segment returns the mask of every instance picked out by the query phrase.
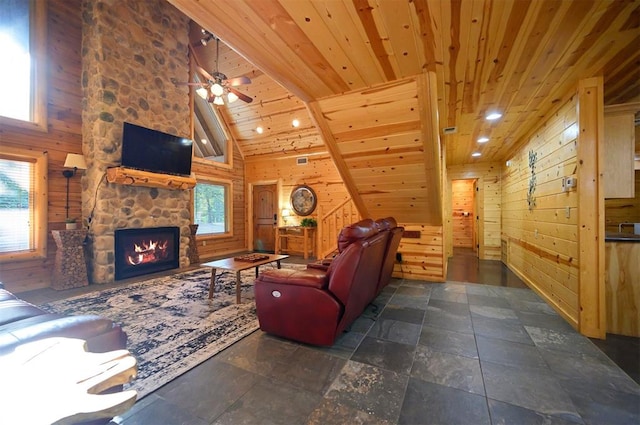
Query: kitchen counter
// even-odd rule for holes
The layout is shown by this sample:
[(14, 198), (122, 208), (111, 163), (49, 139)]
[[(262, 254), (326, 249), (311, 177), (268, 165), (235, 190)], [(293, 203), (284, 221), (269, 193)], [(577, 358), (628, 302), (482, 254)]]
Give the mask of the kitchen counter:
[(640, 336), (640, 260), (640, 235), (626, 234), (617, 234), (619, 239), (607, 237), (605, 245), (605, 286), (607, 310), (607, 331), (614, 334), (638, 337)]
[(640, 242), (640, 235), (636, 234), (629, 233), (607, 232), (605, 232), (605, 242)]

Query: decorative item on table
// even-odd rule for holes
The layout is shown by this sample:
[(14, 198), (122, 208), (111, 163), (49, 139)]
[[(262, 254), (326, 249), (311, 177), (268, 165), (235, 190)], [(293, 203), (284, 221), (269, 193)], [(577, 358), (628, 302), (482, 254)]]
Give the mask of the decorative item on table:
[(75, 230), (77, 229), (77, 225), (76, 218), (71, 217), (67, 217), (65, 220), (65, 224), (66, 230)]
[(264, 254), (245, 254), (247, 255), (243, 255), (234, 257), (235, 262), (236, 261), (251, 262), (255, 262), (267, 259), (269, 258), (269, 256)]
[(305, 227), (317, 227), (317, 222), (315, 219), (311, 218), (305, 218), (301, 220), (300, 225), (300, 226)]

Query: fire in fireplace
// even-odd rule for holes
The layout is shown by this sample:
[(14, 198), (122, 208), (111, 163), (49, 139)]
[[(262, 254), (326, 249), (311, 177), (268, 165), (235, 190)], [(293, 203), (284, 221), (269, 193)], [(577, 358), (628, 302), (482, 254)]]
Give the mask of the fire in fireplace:
[(115, 279), (118, 280), (150, 273), (177, 268), (179, 267), (179, 249), (180, 233), (178, 227), (157, 227), (153, 228), (131, 229), (119, 229), (115, 231)]

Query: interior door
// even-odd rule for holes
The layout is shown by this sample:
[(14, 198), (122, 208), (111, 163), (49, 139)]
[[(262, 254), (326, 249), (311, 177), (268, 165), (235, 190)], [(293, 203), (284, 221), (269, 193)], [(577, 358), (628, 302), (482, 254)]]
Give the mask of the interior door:
[(253, 250), (259, 252), (273, 252), (275, 249), (275, 232), (274, 227), (277, 223), (277, 184), (271, 184), (267, 185), (253, 185)]

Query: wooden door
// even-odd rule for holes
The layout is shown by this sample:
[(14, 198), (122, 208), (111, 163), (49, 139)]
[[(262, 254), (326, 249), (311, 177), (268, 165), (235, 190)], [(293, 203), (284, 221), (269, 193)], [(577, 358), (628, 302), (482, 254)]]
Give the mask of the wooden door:
[(267, 185), (253, 185), (253, 250), (260, 252), (273, 252), (275, 248), (275, 232), (274, 227), (277, 223), (277, 184), (271, 184)]

